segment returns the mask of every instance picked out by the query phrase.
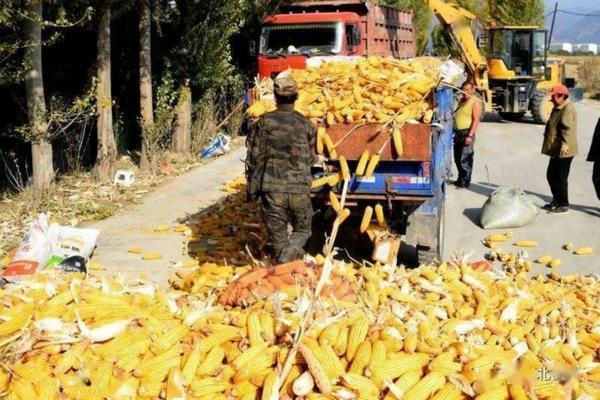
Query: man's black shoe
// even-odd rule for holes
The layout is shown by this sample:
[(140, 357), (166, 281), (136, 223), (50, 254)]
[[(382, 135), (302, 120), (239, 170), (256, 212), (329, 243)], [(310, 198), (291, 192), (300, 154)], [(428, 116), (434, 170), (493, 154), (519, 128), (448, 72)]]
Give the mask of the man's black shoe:
[(558, 204), (557, 203), (553, 201), (553, 202), (546, 204), (541, 208), (548, 211), (553, 211), (554, 209), (558, 208)]
[(561, 206), (563, 207), (557, 207), (551, 210), (549, 210), (549, 213), (558, 214), (569, 214), (569, 208), (565, 206)]

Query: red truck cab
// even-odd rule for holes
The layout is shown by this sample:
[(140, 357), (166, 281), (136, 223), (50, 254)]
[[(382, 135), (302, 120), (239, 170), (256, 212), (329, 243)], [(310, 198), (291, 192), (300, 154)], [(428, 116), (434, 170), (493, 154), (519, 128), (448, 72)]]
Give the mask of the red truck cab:
[(300, 1), (283, 4), (280, 8), (282, 13), (270, 16), (265, 19), (262, 29), (258, 49), (258, 73), (260, 78), (272, 77), (289, 68), (301, 69), (306, 67), (307, 60), (314, 57), (327, 58), (379, 55), (400, 58), (414, 57), (416, 51), (414, 30), (412, 23), (412, 13), (381, 5), (369, 0), (338, 0), (336, 1)]

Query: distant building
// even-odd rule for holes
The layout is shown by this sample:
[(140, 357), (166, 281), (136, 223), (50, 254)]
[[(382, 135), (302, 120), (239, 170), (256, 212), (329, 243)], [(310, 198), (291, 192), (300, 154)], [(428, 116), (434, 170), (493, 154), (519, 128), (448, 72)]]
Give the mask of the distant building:
[(573, 45), (573, 51), (589, 53), (598, 54), (598, 45), (593, 43), (584, 43), (580, 44), (577, 44)]
[(569, 53), (573, 53), (573, 45), (570, 43), (565, 42), (563, 43), (552, 43), (550, 46), (550, 50), (553, 51), (561, 51)]

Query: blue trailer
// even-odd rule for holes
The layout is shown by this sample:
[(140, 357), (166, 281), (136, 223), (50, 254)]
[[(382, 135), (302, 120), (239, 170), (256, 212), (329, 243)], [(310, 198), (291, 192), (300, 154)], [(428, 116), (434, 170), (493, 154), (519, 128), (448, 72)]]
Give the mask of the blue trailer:
[[(433, 94), (434, 116), (431, 124), (407, 124), (402, 129), (402, 140), (405, 148), (402, 155), (395, 154), (391, 144), (385, 145), (385, 141), (391, 142), (389, 133), (375, 125), (356, 127), (345, 125), (335, 125), (327, 130), (335, 143), (346, 136), (336, 149), (347, 158), (350, 169), (354, 170), (361, 153), (366, 147), (373, 154), (384, 145), (385, 149), (381, 154), (381, 160), (371, 178), (352, 176), (349, 182), (346, 198), (346, 204), (353, 215), (360, 216), (367, 205), (382, 204), (392, 230), (404, 236), (404, 242), (416, 247), (419, 263), (429, 262), (436, 258), (441, 259), (443, 248), (445, 189), (446, 182), (450, 176), (452, 163), (453, 109), (453, 91), (448, 88), (437, 88)], [(313, 190), (313, 202), (315, 209), (323, 210), (329, 206), (328, 193), (331, 189), (339, 195), (342, 190), (342, 182), (330, 187), (326, 186)], [(323, 170), (315, 172), (315, 178), (322, 174)], [(351, 128), (355, 128), (351, 135), (346, 135)]]

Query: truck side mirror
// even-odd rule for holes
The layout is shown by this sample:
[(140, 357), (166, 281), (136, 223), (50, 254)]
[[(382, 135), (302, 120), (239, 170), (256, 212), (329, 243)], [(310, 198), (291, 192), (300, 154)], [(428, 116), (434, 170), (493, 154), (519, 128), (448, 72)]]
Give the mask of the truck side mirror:
[(257, 44), (255, 40), (251, 40), (249, 43), (249, 52), (250, 56), (255, 57), (257, 53), (256, 47), (256, 43)]

